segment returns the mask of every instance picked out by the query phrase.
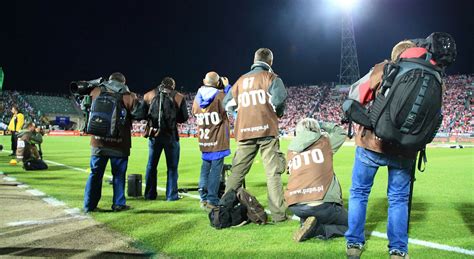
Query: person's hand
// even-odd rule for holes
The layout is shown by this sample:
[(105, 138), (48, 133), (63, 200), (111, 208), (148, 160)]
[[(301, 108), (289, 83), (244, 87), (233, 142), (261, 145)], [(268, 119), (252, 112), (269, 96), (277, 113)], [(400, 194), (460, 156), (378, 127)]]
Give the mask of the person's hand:
[(221, 77), (222, 82), (224, 87), (226, 87), (229, 83), (229, 81), (227, 77)]

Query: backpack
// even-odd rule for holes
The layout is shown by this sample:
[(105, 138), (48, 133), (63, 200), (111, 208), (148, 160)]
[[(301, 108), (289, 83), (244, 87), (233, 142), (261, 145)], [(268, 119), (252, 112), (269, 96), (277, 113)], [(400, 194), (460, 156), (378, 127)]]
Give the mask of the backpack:
[(155, 97), (152, 99), (148, 114), (151, 123), (151, 127), (156, 129), (160, 131), (173, 132), (177, 129), (176, 121), (177, 109), (178, 109), (175, 103), (174, 98), (177, 92), (175, 91), (170, 91), (167, 89), (161, 90), (156, 88), (155, 93)]
[(210, 225), (216, 229), (220, 229), (238, 225), (248, 220), (247, 215), (247, 210), (245, 206), (241, 204), (237, 198), (237, 194), (233, 189), (223, 195), (217, 207), (212, 209), (209, 215)]
[(387, 63), (384, 67), (380, 90), (371, 107), (367, 109), (355, 100), (348, 100), (344, 102), (343, 109), (348, 119), (373, 130), (376, 136), (399, 147), (416, 151), (421, 150), (432, 141), (442, 121), (441, 107), (442, 103), (442, 88), (441, 69), (431, 63), (432, 55), (424, 49), (426, 58), (403, 58), (403, 53), (400, 59), (393, 63)]
[(122, 94), (108, 91), (105, 86), (101, 86), (101, 93), (92, 102), (88, 118), (86, 129), (86, 133), (101, 137), (116, 138), (120, 136), (120, 130), (125, 124), (127, 116), (127, 111), (123, 102)]
[(242, 204), (247, 208), (247, 215), (250, 220), (254, 223), (259, 224), (266, 224), (268, 220), (268, 218), (267, 214), (264, 209), (264, 208), (258, 201), (255, 196), (251, 195), (247, 190), (242, 187), (238, 190), (237, 194), (237, 198), (240, 202)]
[(394, 143), (404, 148), (417, 151), (422, 149), (433, 140), (441, 124), (443, 118), (441, 109), (442, 103), (442, 88), (441, 69), (435, 66), (430, 63), (431, 57), (428, 51), (425, 59), (413, 58), (401, 59), (394, 64), (387, 64), (384, 68), (383, 80), (381, 84), (380, 92), (375, 99), (369, 115), (371, 124), (373, 127), (375, 135), (386, 141)]

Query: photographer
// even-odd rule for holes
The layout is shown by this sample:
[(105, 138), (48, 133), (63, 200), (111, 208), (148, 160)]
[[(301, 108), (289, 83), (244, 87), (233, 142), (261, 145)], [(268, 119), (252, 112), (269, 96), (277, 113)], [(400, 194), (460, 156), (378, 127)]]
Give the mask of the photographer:
[(283, 186), (280, 175), (285, 171), (285, 158), (280, 149), (278, 121), (283, 115), (287, 96), (287, 92), (281, 78), (272, 71), (273, 55), (271, 49), (261, 48), (254, 53), (254, 61), (250, 71), (240, 77), (226, 96), (224, 100), (224, 106), (228, 112), (238, 111), (234, 129), (237, 147), (232, 165), (232, 172), (227, 181), (226, 192), (232, 189), (236, 190), (240, 187), (251, 167), (255, 157), (260, 149), (267, 179), (268, 202), (273, 222), (281, 222), (287, 220), (283, 194)]
[(38, 149), (36, 145), (41, 145), (43, 141), (43, 133), (40, 127), (36, 127), (35, 123), (31, 122), (27, 124), (25, 129), (21, 131), (17, 134), (18, 140), (17, 150), (16, 155), (18, 159), (23, 161), (24, 168), (27, 170), (43, 170), (48, 168), (46, 164), (42, 161), (42, 157), (41, 150)]
[(199, 88), (193, 103), (192, 112), (196, 118), (199, 135), (199, 146), (202, 153), (202, 162), (199, 185), (199, 190), (201, 201), (201, 207), (209, 209), (215, 208), (219, 201), (218, 195), (221, 177), (221, 171), (223, 170), (224, 158), (230, 154), (229, 141), (230, 137), (229, 128), (229, 122), (227, 114), (222, 105), (225, 95), (224, 88), (229, 89), (228, 79), (224, 77), (220, 77), (216, 72), (208, 72), (203, 80), (204, 85)]
[(11, 133), (11, 146), (12, 152), (9, 156), (14, 156), (16, 155), (17, 145), (17, 132), (18, 132), (23, 128), (24, 122), (24, 115), (21, 113), (16, 105), (13, 105), (11, 109), (12, 115), (12, 117), (8, 126), (8, 129)]
[(341, 188), (333, 169), (333, 156), (345, 141), (346, 135), (343, 128), (332, 123), (321, 123), (311, 118), (305, 118), (296, 125), (296, 136), (289, 145), (287, 153), (289, 176), (285, 198), (290, 210), (300, 218), (301, 226), (294, 235), (293, 239), (298, 242), (315, 237), (325, 240), (334, 237), (342, 237), (347, 229), (347, 212), (343, 206), (342, 193)]
[(165, 77), (157, 88), (151, 90), (144, 95), (145, 106), (148, 113), (148, 122), (145, 136), (149, 138), (149, 154), (148, 163), (146, 169), (146, 184), (144, 196), (146, 200), (156, 200), (157, 196), (157, 166), (162, 152), (164, 149), (166, 158), (167, 170), (166, 201), (175, 201), (179, 199), (178, 194), (178, 167), (180, 151), (179, 137), (177, 127), (177, 123), (184, 123), (188, 118), (188, 113), (184, 95), (175, 90), (175, 80), (169, 77)]
[[(368, 74), (352, 86), (349, 96), (353, 93), (359, 93), (352, 98), (365, 106), (373, 101), (370, 113), (370, 120), (375, 119), (380, 123), (362, 126), (358, 124), (355, 130), (355, 141), (357, 145), (352, 175), (352, 184), (350, 190), (348, 223), (349, 227), (345, 235), (347, 242), (347, 257), (352, 258), (360, 258), (365, 242), (364, 229), (368, 199), (378, 167), (388, 166), (388, 185), (387, 189), (388, 203), (388, 219), (387, 230), (389, 254), (392, 259), (408, 258), (408, 223), (410, 194), (414, 179), (416, 155), (418, 151), (423, 154), (427, 143), (431, 142), (433, 136), (437, 129), (436, 123), (440, 123), (443, 91), (441, 76), (444, 72), (444, 68), (454, 62), (456, 54), (456, 48), (453, 37), (446, 33), (434, 33), (424, 39), (401, 41), (393, 47), (390, 61), (385, 61), (375, 65)], [(397, 114), (397, 125), (385, 118), (391, 114)], [(388, 113), (379, 112), (382, 103), (391, 107)], [(395, 107), (394, 102), (404, 104)], [(427, 139), (423, 137), (426, 132)], [(405, 141), (403, 146), (401, 139)]]
[[(140, 104), (135, 93), (130, 92), (126, 83), (125, 77), (122, 73), (116, 72), (110, 75), (109, 80), (100, 84), (94, 84), (88, 87), (89, 95), (93, 99), (92, 103), (94, 107), (94, 100), (106, 93), (111, 95), (118, 96), (119, 100), (124, 109), (122, 112), (121, 117), (123, 116), (123, 124), (119, 125), (118, 133), (118, 137), (103, 137), (95, 135), (91, 136), (91, 158), (90, 162), (91, 172), (87, 181), (85, 189), (84, 202), (84, 212), (90, 212), (96, 209), (101, 196), (102, 181), (104, 173), (108, 160), (110, 160), (113, 178), (113, 200), (112, 211), (120, 211), (130, 209), (126, 202), (124, 193), (125, 189), (125, 178), (131, 146), (131, 131), (132, 119), (139, 119), (142, 115), (140, 109)], [(91, 128), (90, 121), (88, 127)]]

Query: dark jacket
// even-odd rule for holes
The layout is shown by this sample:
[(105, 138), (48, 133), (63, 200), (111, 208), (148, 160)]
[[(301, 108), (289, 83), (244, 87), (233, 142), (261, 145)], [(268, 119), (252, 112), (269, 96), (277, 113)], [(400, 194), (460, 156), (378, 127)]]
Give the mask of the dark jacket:
[[(184, 95), (174, 90), (166, 89), (168, 91), (174, 92), (174, 99), (177, 110), (176, 119), (176, 123), (183, 123), (187, 121), (189, 117), (185, 97)], [(154, 97), (156, 96), (156, 88), (147, 92), (144, 96), (144, 108), (147, 113), (152, 102)], [(169, 138), (175, 141), (179, 141), (179, 136), (177, 128), (175, 128), (174, 132), (165, 131), (161, 131), (158, 138)]]
[[(92, 155), (100, 156), (121, 157), (127, 157), (130, 155), (131, 141), (131, 134), (132, 120), (137, 119), (141, 119), (142, 115), (142, 105), (139, 101), (135, 93), (130, 92), (127, 86), (116, 81), (111, 80), (106, 82), (101, 85), (108, 91), (114, 92), (122, 94), (123, 102), (128, 114), (126, 122), (123, 129), (120, 132), (121, 136), (118, 138), (106, 138), (95, 136), (91, 136)], [(102, 88), (100, 87), (96, 87), (91, 92), (92, 99), (94, 99), (100, 95)]]

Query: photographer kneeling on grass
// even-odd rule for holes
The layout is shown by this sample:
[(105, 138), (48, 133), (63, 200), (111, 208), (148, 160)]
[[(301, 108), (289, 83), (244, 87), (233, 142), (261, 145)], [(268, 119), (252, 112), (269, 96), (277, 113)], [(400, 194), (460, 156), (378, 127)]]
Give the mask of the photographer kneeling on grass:
[(341, 188), (333, 169), (333, 156), (345, 141), (346, 135), (343, 128), (332, 123), (321, 123), (311, 118), (305, 118), (296, 125), (296, 136), (288, 147), (288, 167), (290, 175), (285, 193), (285, 199), (290, 209), (296, 216), (300, 217), (301, 227), (294, 235), (294, 240), (300, 242), (313, 237), (324, 239), (335, 237), (342, 237), (347, 229), (348, 214), (343, 205)]
[(41, 129), (36, 127), (35, 123), (30, 122), (24, 130), (20, 131), (17, 135), (18, 139), (16, 155), (18, 159), (23, 161), (23, 166), (25, 170), (43, 170), (49, 168), (46, 164), (42, 159), (42, 155), (36, 146), (41, 144), (43, 140), (42, 135), (43, 135)]

